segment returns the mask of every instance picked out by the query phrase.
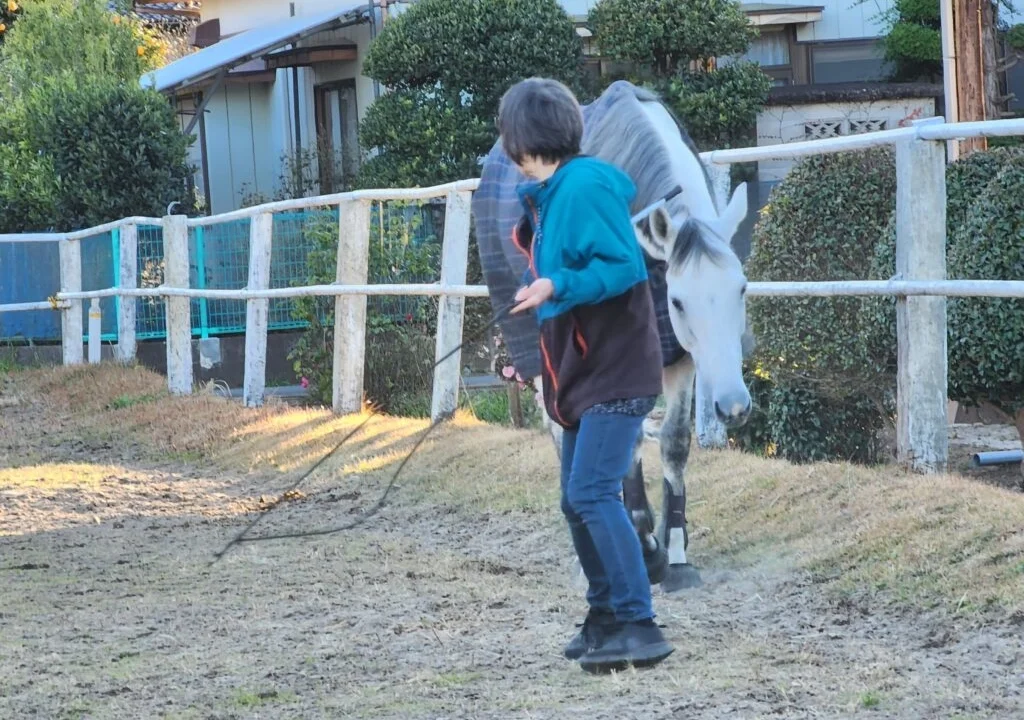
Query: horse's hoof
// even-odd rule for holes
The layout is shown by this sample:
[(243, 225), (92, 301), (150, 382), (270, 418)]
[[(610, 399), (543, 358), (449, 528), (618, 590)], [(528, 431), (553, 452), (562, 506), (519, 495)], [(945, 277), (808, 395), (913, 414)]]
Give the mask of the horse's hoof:
[(699, 570), (693, 565), (687, 563), (669, 565), (661, 582), (662, 590), (666, 593), (672, 593), (680, 590), (697, 588), (703, 585)]
[(667, 551), (654, 534), (649, 536), (656, 544), (655, 550), (644, 550), (644, 561), (649, 579), (649, 583), (653, 586), (662, 583), (665, 577), (668, 566), (668, 555)]

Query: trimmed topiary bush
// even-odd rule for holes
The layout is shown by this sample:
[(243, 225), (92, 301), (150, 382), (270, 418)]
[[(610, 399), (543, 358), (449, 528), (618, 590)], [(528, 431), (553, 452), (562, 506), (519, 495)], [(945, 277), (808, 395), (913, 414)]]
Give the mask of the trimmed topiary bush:
[[(972, 154), (947, 166), (947, 276), (952, 279), (1019, 280), (1024, 277), (1024, 148), (1000, 148)], [(950, 398), (968, 406), (987, 402), (1013, 415), (1024, 406), (1024, 300), (987, 298), (948, 298), (947, 311)], [(886, 342), (893, 346), (892, 370), (895, 374), (895, 299), (885, 298), (872, 301), (879, 343)], [(883, 243), (877, 244), (873, 266), (876, 275), (887, 276), (895, 272), (895, 216), (893, 212)]]
[[(950, 393), (953, 398), (965, 404), (989, 403), (1014, 415), (1024, 408), (1024, 299), (952, 298), (948, 305), (950, 336)], [(967, 213), (965, 221), (952, 236), (947, 256), (950, 277), (970, 279), (1021, 280), (1024, 276), (1024, 152), (1007, 148), (1002, 152), (1007, 161)]]
[[(752, 429), (738, 432), (733, 440), (739, 447), (798, 460), (834, 458), (870, 462), (882, 450), (877, 435), (894, 401), (897, 350), (895, 298), (802, 299), (751, 300), (750, 315), (759, 339), (753, 392), (758, 409)], [(748, 274), (752, 280), (887, 279), (895, 273), (895, 178), (891, 151), (881, 151), (817, 157), (800, 164), (777, 188), (757, 227)], [(1024, 148), (1001, 148), (972, 154), (947, 167), (947, 274), (952, 279), (1024, 279)], [(949, 396), (965, 405), (989, 403), (1022, 420), (1024, 406), (1024, 300), (951, 297), (948, 302)]]
[[(895, 349), (875, 330), (876, 318), (864, 312), (868, 298), (844, 297), (836, 298), (758, 298), (750, 302), (749, 312), (759, 346), (752, 361), (764, 384), (758, 401), (765, 416), (764, 435), (771, 453), (796, 461), (840, 459), (870, 463), (879, 460), (882, 444), (877, 440), (890, 415), (895, 388), (890, 362)], [(774, 190), (754, 231), (747, 275), (753, 281), (802, 281), (859, 280), (872, 277), (874, 246), (884, 234), (895, 205), (895, 168), (892, 150), (884, 149), (812, 157), (798, 164)]]
[[(883, 234), (895, 206), (895, 171), (893, 155), (887, 148), (873, 151), (817, 156), (800, 163), (775, 189), (755, 229), (747, 269), (748, 278), (759, 281), (800, 281), (861, 280), (871, 276), (874, 245)], [(874, 320), (861, 316), (862, 298), (844, 297), (840, 298), (761, 298), (751, 301), (750, 315), (758, 340), (758, 360), (775, 382), (802, 382), (820, 392), (836, 399), (873, 392), (885, 373), (888, 350), (864, 342)]]
[[(697, 147), (703, 150), (756, 144), (756, 117), (766, 102), (773, 81), (755, 63), (740, 59), (759, 32), (749, 22), (737, 0), (600, 0), (589, 11), (589, 24), (604, 56), (626, 64), (628, 68), (622, 76), (639, 84), (646, 84), (658, 93), (680, 118)], [(707, 62), (709, 58), (719, 58), (723, 61), (713, 69)], [(601, 82), (617, 79), (615, 73)]]
[(501, 95), (517, 81), (536, 75), (556, 78), (579, 90), (582, 65), (582, 45), (569, 16), (557, 0), (421, 0), (387, 23), (371, 45), (362, 72), (393, 90), (373, 103), (360, 125), (360, 145), (378, 152), (363, 165), (357, 182), (360, 186), (401, 187), (446, 182), (480, 175), (476, 160), (487, 152), (497, 137), (495, 122)]

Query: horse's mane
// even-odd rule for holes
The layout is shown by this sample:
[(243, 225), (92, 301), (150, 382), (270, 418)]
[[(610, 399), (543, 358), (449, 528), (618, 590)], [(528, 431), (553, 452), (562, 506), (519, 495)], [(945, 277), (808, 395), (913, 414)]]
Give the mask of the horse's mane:
[[(698, 160), (707, 191), (716, 205), (713, 188), (706, 167), (699, 160), (699, 151), (679, 120), (657, 95), (648, 90), (624, 81), (616, 81), (588, 109), (592, 115), (586, 125), (583, 152), (600, 157), (617, 166), (632, 177), (638, 189), (630, 210), (635, 213), (667, 195), (677, 185), (669, 152), (643, 110), (642, 103), (660, 103), (677, 126), (683, 144)], [(719, 261), (727, 254), (728, 242), (719, 247), (722, 242), (706, 224), (690, 217), (679, 230), (670, 261), (677, 268), (692, 258), (708, 257), (713, 261)], [(682, 201), (677, 197), (669, 206)]]
[[(643, 111), (642, 103), (657, 103), (663, 106), (675, 123), (685, 147), (699, 159), (699, 151), (678, 119), (655, 93), (625, 81), (617, 81), (608, 87), (602, 95), (589, 106), (583, 148), (584, 153), (600, 157), (617, 166), (633, 178), (638, 191), (630, 210), (635, 213), (668, 194), (676, 184), (669, 153)], [(711, 182), (704, 165), (700, 163), (704, 180), (710, 195), (714, 198)]]

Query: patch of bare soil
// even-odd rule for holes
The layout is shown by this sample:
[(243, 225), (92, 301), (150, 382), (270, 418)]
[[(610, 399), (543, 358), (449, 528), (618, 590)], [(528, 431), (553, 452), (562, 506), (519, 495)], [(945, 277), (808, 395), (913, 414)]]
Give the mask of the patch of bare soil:
[[(0, 717), (21, 718), (851, 718), (1008, 718), (1024, 716), (1021, 625), (1011, 570), (1022, 563), (1018, 518), (1024, 515), (999, 489), (970, 487), (951, 498), (956, 478), (934, 483), (945, 504), (961, 501), (973, 511), (957, 520), (959, 559), (946, 563), (947, 586), (914, 552), (947, 553), (950, 545), (927, 545), (922, 530), (893, 506), (917, 497), (907, 479), (894, 477), (884, 491), (877, 475), (840, 466), (798, 468), (727, 452), (694, 452), (690, 477), (693, 560), (703, 568), (706, 587), (672, 596), (656, 594), (656, 609), (678, 651), (657, 668), (595, 679), (559, 655), (585, 608), (567, 533), (557, 511), (557, 463), (549, 440), (538, 432), (511, 432), (462, 418), (433, 434), (405, 469), (395, 494), (381, 513), (356, 530), (304, 539), (242, 543), (213, 565), (213, 556), (261, 509), (273, 504), (251, 535), (326, 528), (350, 520), (374, 502), (425, 423), (376, 417), (287, 500), (277, 495), (357, 422), (323, 413), (275, 410), (249, 412), (223, 401), (234, 419), (220, 442), (202, 442), (202, 456), (172, 457), (150, 431), (126, 426), (108, 448), (95, 445), (109, 403), (55, 431), (53, 447), (37, 447), (54, 408), (27, 398), (18, 405), (16, 433), (5, 411), (0, 442), (0, 624)], [(852, 588), (829, 576), (859, 552), (877, 553), (887, 522), (899, 552), (875, 567), (861, 557)], [(907, 581), (903, 604), (865, 584), (911, 577), (915, 571), (931, 579), (921, 588)], [(164, 426), (189, 425), (189, 402), (165, 401), (182, 412)], [(657, 450), (652, 444), (644, 465), (656, 480)], [(985, 614), (979, 607), (991, 597), (1006, 612)], [(88, 443), (74, 444), (75, 429), (89, 428)], [(222, 407), (197, 398), (209, 419)], [(934, 601), (926, 612), (919, 593), (930, 593)], [(869, 499), (857, 488), (875, 482)], [(949, 609), (959, 589), (966, 599)]]

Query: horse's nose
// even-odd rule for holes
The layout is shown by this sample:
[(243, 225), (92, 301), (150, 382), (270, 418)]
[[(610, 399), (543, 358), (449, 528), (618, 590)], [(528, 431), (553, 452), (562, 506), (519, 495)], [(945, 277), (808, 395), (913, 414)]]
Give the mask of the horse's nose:
[(734, 400), (722, 403), (716, 399), (714, 407), (719, 420), (728, 427), (733, 427), (741, 425), (746, 421), (750, 414), (751, 408), (751, 401), (748, 395), (747, 397), (742, 399), (738, 398)]

